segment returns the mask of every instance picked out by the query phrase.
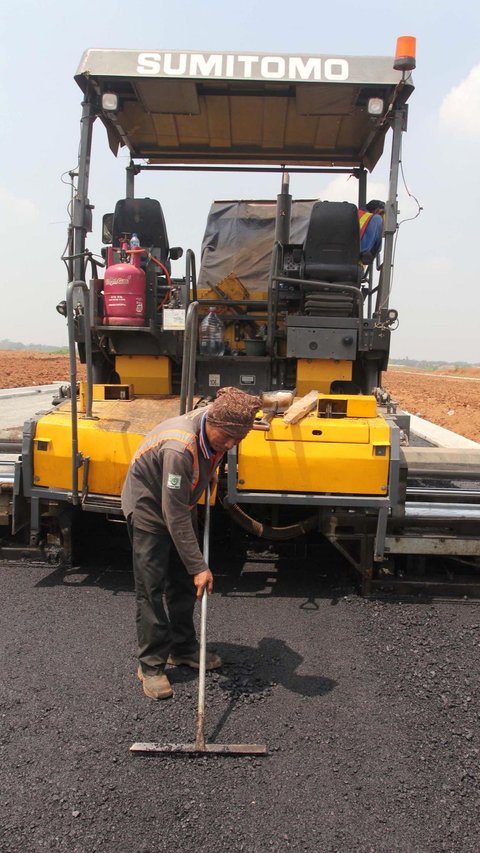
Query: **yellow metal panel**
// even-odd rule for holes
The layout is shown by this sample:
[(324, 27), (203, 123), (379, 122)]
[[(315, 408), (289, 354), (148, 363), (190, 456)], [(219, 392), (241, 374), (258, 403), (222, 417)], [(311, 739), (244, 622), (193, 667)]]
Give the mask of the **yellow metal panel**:
[[(79, 420), (78, 429), (79, 449), (84, 457), (90, 457), (88, 492), (112, 495), (119, 495), (133, 454), (143, 438), (143, 435), (128, 433), (114, 433), (103, 430), (98, 422), (91, 420)], [(59, 418), (54, 422), (38, 424), (34, 445), (34, 485), (63, 489), (71, 489), (71, 435), (70, 422)], [(38, 449), (43, 446), (46, 434), (44, 430), (48, 432), (49, 443), (46, 450)], [(78, 483), (81, 488), (82, 473), (80, 469)]]
[(319, 394), (318, 411), (319, 415), (323, 415), (340, 417), (357, 418), (375, 418), (377, 414), (377, 403), (375, 397), (370, 395), (335, 395)]
[[(146, 399), (106, 401), (94, 403), (93, 410), (94, 419), (78, 416), (78, 451), (90, 459), (88, 489), (90, 494), (106, 494), (116, 496), (120, 494), (131, 458), (146, 434), (159, 422), (178, 414), (178, 397), (162, 400)], [(70, 403), (66, 402), (39, 419), (34, 440), (34, 485), (71, 490), (71, 418)], [(82, 473), (80, 469), (77, 486), (81, 487)]]
[(271, 423), (270, 430), (264, 434), (267, 442), (276, 441), (330, 443), (346, 443), (351, 442), (368, 444), (370, 437), (370, 423), (365, 419), (349, 419), (345, 417), (339, 419), (331, 418), (319, 418), (315, 413), (311, 413), (296, 424), (284, 424), (282, 417), (274, 418)]
[(116, 370), (120, 377), (121, 383), (133, 385), (135, 394), (160, 395), (171, 395), (171, 364), (169, 359), (165, 356), (137, 355), (116, 356), (115, 364)]
[[(238, 490), (303, 492), (366, 495), (385, 495), (388, 487), (388, 475), (390, 451), (389, 428), (383, 418), (375, 418), (367, 421), (350, 419), (330, 420), (310, 416), (292, 427), (285, 427), (280, 418), (274, 418), (270, 433), (252, 431), (242, 442), (239, 449)], [(385, 446), (385, 456), (378, 456), (374, 448), (379, 445)]]
[(297, 396), (303, 396), (311, 390), (318, 390), (319, 392), (329, 394), (332, 382), (341, 380), (346, 381), (351, 381), (352, 377), (352, 362), (340, 360), (338, 361), (318, 359), (298, 359), (297, 364), (296, 386)]
[[(133, 398), (134, 394), (132, 385), (107, 384), (93, 384), (92, 389), (92, 401), (97, 402), (109, 400), (128, 400)], [(79, 400), (78, 411), (83, 413), (86, 411), (87, 393), (87, 382), (82, 380), (79, 384)]]
[(356, 396), (352, 396), (347, 399), (347, 417), (358, 418), (372, 418), (376, 416), (377, 412), (377, 403), (375, 397), (371, 396), (366, 396), (358, 395)]

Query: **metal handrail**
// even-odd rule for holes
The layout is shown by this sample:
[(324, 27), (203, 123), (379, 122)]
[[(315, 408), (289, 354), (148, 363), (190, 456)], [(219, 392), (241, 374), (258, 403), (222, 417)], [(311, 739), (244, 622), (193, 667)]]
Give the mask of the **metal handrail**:
[(268, 300), (252, 300), (247, 297), (243, 299), (217, 298), (210, 298), (206, 299), (204, 298), (195, 300), (200, 305), (229, 307), (229, 308), (241, 306), (247, 306), (254, 309), (266, 308), (268, 305)]
[(363, 342), (363, 297), (359, 286), (337, 283), (333, 283), (318, 280), (297, 278), (277, 274), (272, 276), (272, 282), (284, 281), (290, 284), (303, 285), (311, 287), (312, 291), (323, 291), (341, 292), (349, 294), (357, 301), (359, 328), (359, 334), (360, 342)]
[(198, 323), (198, 301), (192, 301), (188, 307), (186, 315), (182, 364), (181, 390), (180, 397), (180, 416), (193, 409), (193, 402), (195, 375)]
[(267, 354), (272, 357), (274, 356), (274, 341), (276, 325), (276, 314), (274, 314), (274, 307), (277, 304), (275, 299), (279, 277), (276, 272), (279, 268), (279, 259), (281, 258), (282, 250), (281, 244), (277, 241), (273, 246), (268, 286), (268, 302), (267, 309), (268, 313), (267, 334), (267, 339), (266, 344)]
[(75, 335), (75, 322), (73, 304), (73, 294), (76, 289), (82, 290), (84, 302), (84, 327), (87, 381), (86, 409), (85, 418), (92, 418), (93, 389), (92, 372), (92, 351), (90, 327), (90, 296), (89, 289), (85, 281), (70, 281), (67, 287), (66, 302), (69, 351), (70, 383), (71, 389), (71, 422), (72, 444), (71, 472), (72, 476), (72, 503), (77, 506), (80, 502), (78, 488), (78, 471), (84, 462), (83, 456), (78, 450), (78, 412), (76, 390), (77, 379), (76, 366)]
[(190, 248), (186, 252), (186, 274), (185, 274), (187, 289), (187, 303), (190, 303), (190, 286), (191, 288), (191, 301), (197, 301), (197, 291), (196, 268), (196, 261), (194, 252)]

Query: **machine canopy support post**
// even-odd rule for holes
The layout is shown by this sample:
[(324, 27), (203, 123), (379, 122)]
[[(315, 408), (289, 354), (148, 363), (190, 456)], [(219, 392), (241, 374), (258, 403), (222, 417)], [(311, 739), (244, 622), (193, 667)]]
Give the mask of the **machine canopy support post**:
[(367, 202), (367, 172), (364, 166), (361, 166), (356, 173), (358, 177), (359, 182), (358, 191), (358, 205), (360, 209), (365, 209)]
[(397, 194), (399, 169), (401, 154), (401, 147), (402, 133), (405, 127), (406, 107), (395, 110), (393, 122), (393, 132), (388, 199), (386, 204), (384, 236), (384, 254), (379, 288), (377, 296), (376, 311), (388, 308), (393, 268), (393, 249), (395, 236), (397, 228)]
[(73, 200), (72, 216), (73, 224), (73, 279), (77, 281), (85, 281), (85, 242), (87, 232), (92, 231), (91, 216), (91, 207), (88, 197), (88, 192), (93, 126), (96, 116), (95, 106), (93, 102), (93, 96), (88, 93), (82, 105), (81, 129), (78, 168), (78, 179), (77, 190)]
[(279, 243), (283, 246), (289, 242), (290, 238), (290, 227), (291, 213), (292, 197), (289, 192), (289, 176), (288, 172), (283, 172), (282, 177), (281, 192), (277, 196), (275, 232), (275, 241)]
[(269, 356), (274, 357), (276, 322), (278, 306), (278, 283), (276, 276), (283, 263), (283, 254), (284, 246), (290, 241), (290, 230), (292, 197), (289, 192), (289, 172), (283, 171), (282, 176), (281, 192), (277, 196), (275, 231), (275, 240), (273, 248), (268, 286), (268, 315), (266, 348)]
[(135, 177), (140, 171), (140, 167), (133, 163), (131, 160), (129, 164), (126, 168), (126, 198), (135, 198)]

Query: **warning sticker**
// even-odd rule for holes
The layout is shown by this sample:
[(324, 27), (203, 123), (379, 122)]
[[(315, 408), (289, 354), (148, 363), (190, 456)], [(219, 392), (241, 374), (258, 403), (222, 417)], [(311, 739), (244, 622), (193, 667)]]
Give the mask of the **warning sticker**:
[(163, 330), (185, 330), (185, 309), (167, 309), (163, 308)]

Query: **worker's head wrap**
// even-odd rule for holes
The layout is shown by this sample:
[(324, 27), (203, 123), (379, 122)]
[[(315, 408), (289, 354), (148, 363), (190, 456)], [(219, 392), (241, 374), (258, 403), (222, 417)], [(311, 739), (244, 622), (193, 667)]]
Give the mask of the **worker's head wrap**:
[(255, 416), (262, 404), (260, 399), (233, 387), (225, 387), (218, 391), (216, 399), (209, 407), (207, 413), (207, 420), (208, 424), (219, 429), (238, 440), (244, 438), (253, 426)]

